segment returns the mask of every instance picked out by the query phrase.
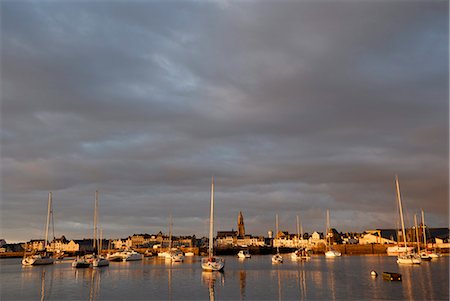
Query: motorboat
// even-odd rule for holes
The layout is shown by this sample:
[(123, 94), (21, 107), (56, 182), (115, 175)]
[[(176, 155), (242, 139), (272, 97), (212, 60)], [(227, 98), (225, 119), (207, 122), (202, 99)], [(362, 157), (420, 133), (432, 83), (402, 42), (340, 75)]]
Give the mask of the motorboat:
[(249, 250), (240, 250), (237, 255), (239, 259), (251, 258), (251, 254), (250, 254)]
[(422, 261), (419, 255), (417, 254), (402, 254), (397, 256), (397, 263), (400, 264), (421, 264), (421, 260)]
[(143, 255), (133, 250), (128, 250), (130, 251), (126, 251), (122, 252), (122, 261), (137, 261), (142, 260)]
[(278, 253), (272, 256), (272, 263), (276, 264), (283, 263), (283, 257)]
[(210, 256), (212, 257), (208, 257), (202, 258), (201, 264), (204, 271), (219, 271), (223, 270), (224, 266), (225, 263), (223, 258), (215, 256)]

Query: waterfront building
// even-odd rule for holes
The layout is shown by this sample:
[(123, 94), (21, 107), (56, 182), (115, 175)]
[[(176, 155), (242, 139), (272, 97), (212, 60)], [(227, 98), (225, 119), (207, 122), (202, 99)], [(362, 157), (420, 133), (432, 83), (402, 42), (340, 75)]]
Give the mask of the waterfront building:
[(321, 244), (327, 245), (326, 244), (326, 239), (325, 241), (324, 237), (323, 233), (315, 231), (315, 232), (312, 233), (308, 240), (309, 241), (309, 245), (313, 246), (317, 246)]
[(44, 249), (44, 239), (32, 239), (26, 243), (26, 250), (29, 251), (43, 251)]
[(65, 252), (72, 253), (77, 252), (81, 249), (80, 248), (79, 244), (72, 240), (68, 241), (64, 235), (60, 237), (62, 238), (54, 238), (47, 246), (47, 251), (52, 252)]
[(373, 230), (367, 230), (363, 233), (359, 239), (359, 244), (363, 245), (368, 244), (396, 244), (397, 242), (398, 233), (397, 230), (387, 229), (377, 229)]
[(242, 238), (245, 237), (245, 233), (244, 218), (242, 212), (239, 212), (238, 221), (238, 238)]

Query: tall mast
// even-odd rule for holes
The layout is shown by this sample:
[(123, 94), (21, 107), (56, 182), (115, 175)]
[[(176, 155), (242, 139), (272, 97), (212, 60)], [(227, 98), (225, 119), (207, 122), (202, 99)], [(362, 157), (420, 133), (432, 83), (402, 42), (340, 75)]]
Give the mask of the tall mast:
[(212, 257), (213, 255), (213, 237), (214, 217), (214, 177), (212, 177), (211, 192), (210, 211), (210, 220), (209, 239), (209, 250), (208, 248), (209, 257)]
[(297, 231), (298, 245), (300, 244), (300, 230), (299, 221), (299, 217), (298, 215), (296, 216), (297, 222)]
[(414, 223), (415, 225), (416, 239), (418, 251), (419, 254), (420, 252), (420, 248), (419, 233), (417, 225), (417, 216), (418, 215), (414, 214)]
[(397, 198), (399, 206), (400, 216), (402, 228), (402, 233), (404, 241), (406, 251), (407, 245), (406, 236), (404, 223), (402, 205), (400, 191), (400, 189), (397, 175), (396, 174), (395, 179), (396, 186)]
[(327, 217), (326, 232), (326, 236), (327, 246), (331, 245), (330, 244), (329, 230), (330, 226), (329, 215), (329, 209), (327, 209)]
[(172, 247), (172, 226), (173, 228), (172, 214), (170, 214), (169, 221), (169, 253)]
[(49, 192), (48, 197), (48, 203), (47, 218), (45, 234), (44, 249), (45, 252), (46, 248), (48, 240), (48, 234), (49, 228), (50, 218), (52, 203), (52, 192)]
[(96, 190), (95, 193), (94, 211), (94, 227), (93, 240), (93, 244), (94, 252), (97, 246), (97, 219), (98, 201), (98, 190)]
[(279, 235), (278, 224), (278, 214), (276, 214), (276, 236), (275, 236), (277, 240), (277, 255), (279, 252), (279, 239), (278, 235), (279, 237), (278, 233)]
[(421, 209), (422, 221), (422, 228), (424, 240), (424, 248), (426, 249), (427, 247), (426, 232), (425, 228), (424, 213), (423, 209)]

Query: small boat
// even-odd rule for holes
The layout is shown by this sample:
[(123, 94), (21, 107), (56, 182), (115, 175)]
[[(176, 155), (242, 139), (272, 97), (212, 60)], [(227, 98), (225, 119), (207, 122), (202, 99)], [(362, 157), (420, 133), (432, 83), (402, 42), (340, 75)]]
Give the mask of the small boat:
[(292, 253), (291, 254), (291, 259), (294, 260), (307, 260), (311, 258), (310, 253), (309, 255), (309, 250), (306, 248), (300, 248), (298, 249)]
[(271, 260), (272, 260), (272, 263), (276, 264), (283, 263), (283, 257), (278, 253), (274, 255)]
[[(280, 255), (279, 250), (279, 241), (277, 244), (277, 253), (273, 256), (272, 257), (272, 263), (276, 264), (281, 263), (283, 263), (283, 257)], [(276, 214), (276, 236), (278, 239), (278, 232), (279, 234), (278, 227), (278, 214)]]
[(394, 281), (401, 281), (402, 279), (402, 275), (398, 273), (387, 272), (383, 272), (382, 274), (382, 278), (385, 280)]
[(210, 219), (209, 240), (208, 253), (208, 257), (202, 258), (201, 263), (203, 270), (208, 271), (223, 271), (225, 263), (224, 259), (220, 257), (214, 256), (213, 248), (214, 240), (213, 242), (214, 214), (214, 178), (212, 178), (211, 190), (210, 213)]
[(340, 257), (342, 255), (339, 251), (332, 249), (328, 250), (330, 251), (325, 252), (325, 256), (329, 258), (336, 257)]
[(72, 263), (72, 267), (75, 268), (86, 268), (90, 267), (91, 263), (86, 257), (82, 256), (83, 257), (77, 257)]
[(240, 250), (237, 255), (239, 258), (243, 259), (247, 258), (251, 258), (251, 254), (250, 254), (249, 250)]
[(186, 252), (185, 255), (185, 257), (191, 257), (195, 255), (194, 252)]
[(46, 248), (48, 240), (48, 233), (49, 229), (50, 217), (51, 215), (53, 218), (52, 201), (52, 192), (49, 192), (48, 199), (47, 218), (44, 244), (43, 247), (43, 252), (41, 253), (35, 253), (28, 255), (27, 256), (24, 252), (24, 257), (21, 262), (23, 266), (44, 265), (53, 264), (55, 259), (50, 256), (48, 256), (46, 252)]

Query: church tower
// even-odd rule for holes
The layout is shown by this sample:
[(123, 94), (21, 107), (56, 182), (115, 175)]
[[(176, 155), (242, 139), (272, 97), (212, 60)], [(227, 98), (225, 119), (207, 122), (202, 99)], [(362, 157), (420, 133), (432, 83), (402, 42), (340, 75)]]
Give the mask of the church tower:
[(245, 235), (244, 218), (241, 211), (240, 213), (239, 211), (238, 222), (238, 237), (239, 237), (243, 238)]

